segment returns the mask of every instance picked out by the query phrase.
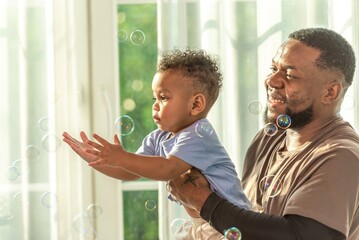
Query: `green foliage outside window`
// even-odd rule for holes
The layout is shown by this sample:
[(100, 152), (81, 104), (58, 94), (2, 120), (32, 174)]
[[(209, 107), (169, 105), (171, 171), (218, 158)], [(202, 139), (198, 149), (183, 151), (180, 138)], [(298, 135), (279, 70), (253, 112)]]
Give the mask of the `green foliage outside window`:
[[(141, 5), (137, 4), (135, 5), (120, 5), (118, 8), (118, 16), (119, 22), (118, 26), (119, 42), (120, 86), (120, 111), (121, 115), (128, 115), (133, 119), (135, 126), (134, 131), (130, 134), (122, 137), (122, 143), (127, 150), (133, 152), (137, 150), (141, 143), (144, 136), (146, 135), (156, 127), (152, 119), (152, 108), (153, 98), (151, 86), (153, 77), (156, 71), (157, 59), (157, 39), (156, 4), (147, 4)], [(144, 42), (135, 39), (131, 42), (131, 34), (141, 34), (141, 31), (144, 35)]]
[[(155, 4), (127, 4), (123, 5), (119, 5), (117, 10), (118, 16), (118, 30), (120, 85), (120, 110), (121, 116), (126, 115), (130, 117), (134, 123), (134, 129), (132, 133), (127, 135), (121, 136), (122, 143), (126, 150), (131, 152), (135, 152), (141, 144), (144, 137), (150, 132), (156, 128), (152, 118), (152, 111), (153, 97), (151, 85), (153, 77), (156, 71), (157, 59), (157, 13)], [(124, 232), (125, 239), (144, 239), (153, 240), (158, 239), (158, 191), (150, 191), (129, 191), (123, 192)], [(155, 206), (149, 207), (145, 205), (149, 203)]]

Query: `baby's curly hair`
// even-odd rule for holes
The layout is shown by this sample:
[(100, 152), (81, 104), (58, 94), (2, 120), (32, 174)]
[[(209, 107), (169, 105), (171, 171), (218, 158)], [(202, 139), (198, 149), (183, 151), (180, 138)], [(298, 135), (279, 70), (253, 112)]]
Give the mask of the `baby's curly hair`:
[(161, 73), (167, 71), (178, 71), (182, 73), (184, 77), (193, 80), (193, 88), (195, 92), (203, 93), (207, 99), (209, 108), (211, 108), (217, 99), (219, 94), (220, 89), (222, 86), (223, 77), (220, 71), (217, 63), (212, 56), (208, 54), (203, 50), (195, 50), (187, 48), (186, 50), (182, 51), (178, 49), (169, 50), (163, 53), (162, 57), (159, 62), (157, 68), (157, 72)]
[(289, 35), (289, 38), (295, 39), (303, 43), (308, 46), (318, 49), (321, 53), (316, 62), (319, 67), (324, 68), (331, 69), (339, 71), (343, 74), (345, 81), (346, 87), (349, 87), (352, 83), (354, 75), (356, 62), (355, 58), (355, 54), (350, 44), (339, 34), (329, 29), (323, 28), (304, 28), (306, 29), (301, 29), (294, 32)]

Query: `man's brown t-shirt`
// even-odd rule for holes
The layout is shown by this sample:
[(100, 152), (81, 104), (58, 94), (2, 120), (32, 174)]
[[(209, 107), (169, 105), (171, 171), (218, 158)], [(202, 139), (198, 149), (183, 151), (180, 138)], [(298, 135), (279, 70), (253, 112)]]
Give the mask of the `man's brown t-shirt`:
[(349, 123), (338, 117), (328, 123), (317, 133), (312, 141), (306, 143), (294, 151), (285, 151), (286, 131), (282, 130), (273, 136), (268, 136), (262, 131), (257, 134), (248, 150), (245, 160), (242, 179), (244, 191), (253, 205), (253, 210), (281, 216), (290, 215), (299, 215), (313, 219), (344, 234), (348, 240), (359, 240), (359, 234), (359, 138)]

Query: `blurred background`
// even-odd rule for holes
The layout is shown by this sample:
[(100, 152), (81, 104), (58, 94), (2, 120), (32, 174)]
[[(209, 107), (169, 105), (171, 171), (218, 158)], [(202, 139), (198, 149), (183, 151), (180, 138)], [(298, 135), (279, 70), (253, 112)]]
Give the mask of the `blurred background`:
[[(175, 48), (202, 48), (217, 58), (224, 76), (224, 84), (218, 100), (208, 117), (240, 173), (245, 152), (255, 133), (263, 126), (262, 117), (266, 96), (264, 85), (265, 76), (270, 72), (271, 60), (277, 49), (290, 32), (305, 27), (327, 27), (340, 33), (351, 43), (359, 60), (359, 0), (132, 0), (0, 0), (0, 224), (0, 240), (72, 240), (82, 239), (121, 240), (125, 239), (164, 240), (172, 239), (174, 229), (187, 218), (181, 207), (169, 201), (164, 183), (142, 179), (135, 181), (117, 181), (94, 171), (62, 142), (62, 134), (65, 130), (77, 138), (81, 129), (90, 134), (95, 132), (112, 141), (114, 133), (119, 133), (124, 146), (128, 151), (136, 151), (145, 135), (156, 128), (151, 118), (152, 94), (151, 83), (159, 56), (165, 50)], [(354, 82), (348, 91), (340, 113), (359, 131), (359, 111), (358, 106), (359, 80), (357, 71)]]

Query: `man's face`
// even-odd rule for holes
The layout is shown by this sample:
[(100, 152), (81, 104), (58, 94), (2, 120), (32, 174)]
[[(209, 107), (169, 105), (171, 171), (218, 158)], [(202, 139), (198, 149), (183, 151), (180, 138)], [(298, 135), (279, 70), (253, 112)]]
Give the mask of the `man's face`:
[(309, 47), (294, 39), (289, 39), (280, 47), (272, 60), (271, 72), (267, 77), (265, 81), (265, 85), (267, 92), (267, 103), (264, 118), (265, 122), (275, 122), (276, 118), (281, 114), (286, 114), (290, 116), (292, 121), (291, 128), (299, 128), (306, 125), (316, 117), (316, 112), (320, 107), (320, 99), (322, 88), (324, 81), (320, 69), (316, 66), (315, 61), (320, 56), (320, 51), (316, 49)]

